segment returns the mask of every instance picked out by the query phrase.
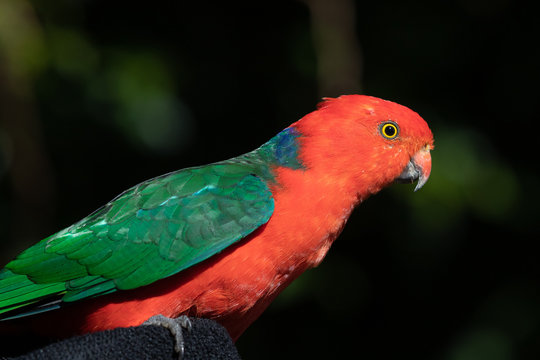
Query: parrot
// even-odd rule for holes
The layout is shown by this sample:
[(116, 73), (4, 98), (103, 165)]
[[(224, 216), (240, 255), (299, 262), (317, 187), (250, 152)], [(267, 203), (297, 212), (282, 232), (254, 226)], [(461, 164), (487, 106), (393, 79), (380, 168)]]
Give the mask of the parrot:
[(24, 250), (0, 271), (0, 324), (14, 324), (32, 332), (63, 337), (123, 327), (138, 326), (154, 316), (170, 318), (189, 316), (212, 319), (225, 327), (234, 342), (255, 321), (284, 288), (305, 271), (318, 265), (343, 229), (354, 208), (366, 199), (392, 183), (416, 183), (415, 191), (423, 187), (431, 173), (431, 151), (434, 147), (433, 135), (426, 121), (414, 111), (397, 103), (370, 96), (353, 94), (323, 99), (314, 110), (280, 132), (258, 148), (239, 156), (207, 165), (187, 168), (156, 177), (132, 187), (83, 219)]

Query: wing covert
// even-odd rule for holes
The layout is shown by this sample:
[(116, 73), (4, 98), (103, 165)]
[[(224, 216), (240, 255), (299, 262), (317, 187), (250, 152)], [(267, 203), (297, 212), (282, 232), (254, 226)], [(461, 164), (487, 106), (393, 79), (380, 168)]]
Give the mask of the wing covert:
[[(19, 293), (36, 293), (36, 298), (23, 297), (27, 306), (46, 297), (62, 296), (62, 301), (68, 302), (112, 292), (118, 289), (131, 289), (145, 285), (179, 272), (206, 259), (246, 236), (268, 221), (274, 209), (272, 194), (264, 181), (243, 169), (240, 165), (219, 163), (203, 167), (186, 169), (144, 182), (125, 192), (90, 216), (29, 248), (6, 266), (6, 270), (17, 276), (24, 275), (30, 280), (16, 288)], [(0, 313), (19, 307), (16, 296), (1, 293), (3, 280), (0, 276)]]

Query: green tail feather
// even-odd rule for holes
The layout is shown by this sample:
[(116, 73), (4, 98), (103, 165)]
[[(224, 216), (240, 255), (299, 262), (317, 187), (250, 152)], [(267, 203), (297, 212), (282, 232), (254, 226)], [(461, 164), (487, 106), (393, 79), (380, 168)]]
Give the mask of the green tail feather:
[(0, 271), (0, 318), (4, 314), (25, 306), (32, 305), (50, 296), (64, 294), (66, 290), (64, 283), (37, 284), (29, 280), (27, 276), (15, 274), (6, 268)]

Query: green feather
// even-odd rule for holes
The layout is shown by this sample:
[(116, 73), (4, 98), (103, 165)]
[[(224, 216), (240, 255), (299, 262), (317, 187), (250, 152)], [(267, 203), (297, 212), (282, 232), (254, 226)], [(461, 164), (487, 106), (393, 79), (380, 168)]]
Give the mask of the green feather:
[(7, 269), (2, 269), (0, 272), (0, 308), (5, 312), (11, 311), (21, 307), (30, 305), (52, 295), (56, 295), (65, 293), (65, 284), (61, 283), (37, 284), (30, 280), (24, 275), (17, 275)]

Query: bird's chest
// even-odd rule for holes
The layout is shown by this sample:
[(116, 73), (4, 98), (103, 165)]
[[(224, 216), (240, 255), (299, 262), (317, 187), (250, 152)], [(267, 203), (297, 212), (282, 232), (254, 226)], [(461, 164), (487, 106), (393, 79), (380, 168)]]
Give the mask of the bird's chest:
[[(275, 198), (275, 211), (269, 222), (251, 236), (219, 256), (215, 263), (206, 270), (208, 277), (207, 290), (197, 297), (197, 314), (218, 318), (228, 328), (232, 335), (241, 333), (270, 303), (282, 290), (307, 269), (318, 265), (326, 254), (332, 243), (342, 230), (353, 205), (335, 207), (320, 201), (308, 201), (316, 197), (304, 198), (290, 194), (278, 194)], [(228, 318), (235, 318), (228, 325)]]

